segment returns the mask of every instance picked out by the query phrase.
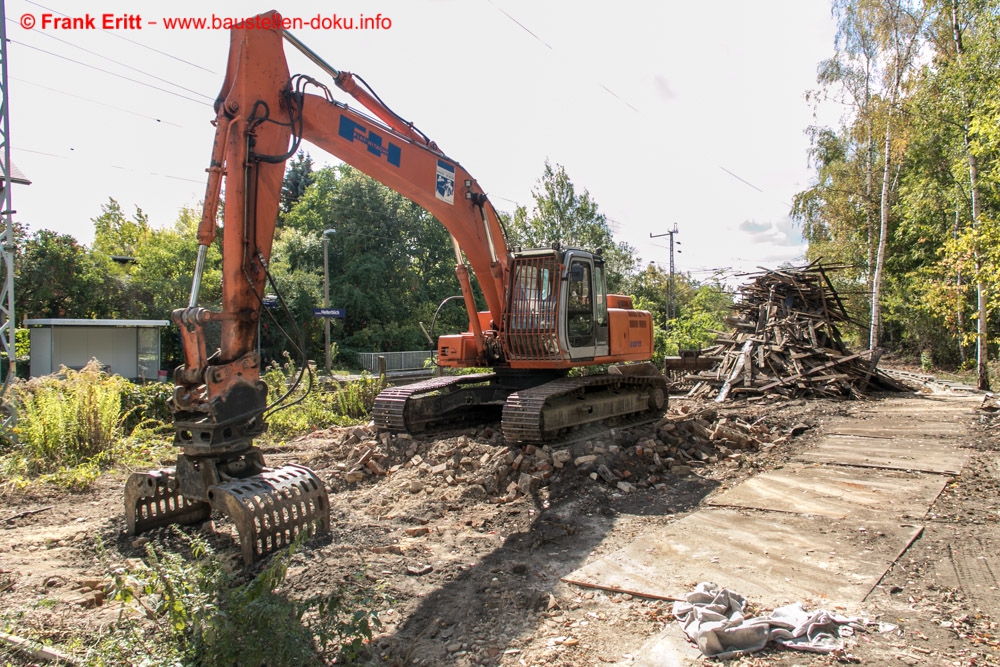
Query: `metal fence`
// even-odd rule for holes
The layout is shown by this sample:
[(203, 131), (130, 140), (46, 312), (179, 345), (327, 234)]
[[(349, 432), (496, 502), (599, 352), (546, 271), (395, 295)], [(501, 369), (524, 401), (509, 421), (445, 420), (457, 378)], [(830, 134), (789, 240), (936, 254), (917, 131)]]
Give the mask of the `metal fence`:
[(431, 358), (433, 351), (406, 351), (402, 352), (358, 353), (358, 364), (364, 369), (374, 373), (379, 373), (379, 357), (385, 357), (385, 368), (386, 372), (417, 370), (424, 369), (427, 360)]

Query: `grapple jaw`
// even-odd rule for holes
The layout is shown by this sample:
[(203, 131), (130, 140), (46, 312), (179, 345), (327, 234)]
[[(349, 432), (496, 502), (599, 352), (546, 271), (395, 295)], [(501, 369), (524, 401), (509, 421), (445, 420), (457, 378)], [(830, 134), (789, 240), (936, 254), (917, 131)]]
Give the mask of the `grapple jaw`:
[(126, 482), (125, 493), (125, 502), (127, 531), (130, 536), (176, 523), (188, 524), (201, 522), (208, 519), (211, 513), (211, 507), (208, 503), (186, 498), (179, 493), (175, 469), (171, 467), (143, 473), (133, 473)]
[(330, 526), (328, 497), (323, 482), (312, 470), (300, 465), (290, 465), (266, 470), (242, 479), (232, 479), (207, 487), (206, 500), (195, 500), (183, 495), (176, 469), (166, 468), (146, 473), (133, 473), (126, 483), (125, 496), (126, 519), (128, 534), (133, 535), (175, 523), (188, 524), (207, 520), (214, 509), (229, 518), (236, 527), (245, 564), (249, 566), (274, 552), (286, 547), (302, 532), (315, 535), (329, 532)]
[(269, 554), (286, 547), (303, 531), (313, 535), (330, 532), (329, 500), (323, 483), (313, 471), (301, 465), (288, 465), (247, 478), (228, 481), (209, 489), (209, 504), (232, 520), (239, 534), (244, 562), (249, 565)]

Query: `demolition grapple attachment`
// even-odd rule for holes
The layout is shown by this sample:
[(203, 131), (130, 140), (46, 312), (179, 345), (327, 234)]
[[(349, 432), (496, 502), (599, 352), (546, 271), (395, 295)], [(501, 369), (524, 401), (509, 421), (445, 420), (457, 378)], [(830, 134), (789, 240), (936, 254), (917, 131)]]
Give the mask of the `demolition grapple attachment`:
[[(193, 379), (208, 378), (209, 383), (179, 382), (170, 404), (174, 415), (174, 444), (182, 449), (174, 467), (130, 475), (125, 487), (126, 528), (131, 535), (176, 523), (196, 523), (208, 519), (214, 509), (232, 520), (238, 533), (244, 561), (248, 565), (290, 544), (300, 533), (321, 534), (330, 530), (330, 507), (325, 485), (315, 472), (301, 465), (266, 468), (261, 450), (253, 445), (253, 439), (265, 431), (264, 415), (267, 399), (267, 385), (259, 379), (259, 356), (252, 352), (228, 365), (210, 366)], [(175, 374), (175, 379), (185, 380), (186, 369), (182, 365)]]
[(125, 492), (126, 518), (128, 533), (133, 535), (175, 523), (188, 524), (207, 520), (214, 509), (228, 517), (236, 527), (245, 564), (249, 566), (271, 553), (288, 546), (301, 531), (319, 535), (329, 531), (329, 502), (323, 483), (311, 469), (297, 465), (289, 465), (274, 469), (267, 469), (249, 477), (223, 482), (208, 489), (206, 501), (192, 500), (181, 493), (175, 468), (166, 468), (145, 473), (133, 473), (127, 481)]

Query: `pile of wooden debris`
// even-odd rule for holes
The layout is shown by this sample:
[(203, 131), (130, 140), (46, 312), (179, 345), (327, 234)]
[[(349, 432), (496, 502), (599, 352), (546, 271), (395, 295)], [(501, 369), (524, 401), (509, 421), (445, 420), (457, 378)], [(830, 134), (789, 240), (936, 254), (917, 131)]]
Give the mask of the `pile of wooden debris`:
[(823, 266), (815, 262), (806, 266), (769, 271), (754, 275), (739, 291), (734, 315), (726, 320), (734, 329), (728, 334), (720, 333), (716, 340), (717, 346), (704, 351), (706, 355), (722, 358), (714, 369), (685, 377), (696, 383), (688, 396), (711, 397), (720, 402), (738, 394), (762, 396), (773, 394), (791, 397), (814, 396), (833, 397), (858, 396), (870, 391), (909, 391), (904, 385), (877, 370), (880, 351), (851, 352), (844, 344), (837, 324), (851, 321)]

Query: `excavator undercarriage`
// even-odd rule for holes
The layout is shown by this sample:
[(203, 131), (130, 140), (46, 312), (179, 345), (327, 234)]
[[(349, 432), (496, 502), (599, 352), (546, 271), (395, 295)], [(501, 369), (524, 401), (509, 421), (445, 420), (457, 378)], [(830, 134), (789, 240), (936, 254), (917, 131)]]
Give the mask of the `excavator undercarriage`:
[(583, 426), (627, 422), (661, 416), (666, 400), (666, 382), (661, 373), (648, 371), (642, 363), (635, 368), (643, 368), (645, 375), (620, 371), (631, 366), (614, 367), (611, 374), (571, 377), (560, 371), (520, 373), (508, 371), (438, 378), (385, 390), (377, 398), (373, 411), (375, 426), (390, 431), (414, 433), (429, 428), (500, 418), (504, 437), (509, 444), (553, 442)]

